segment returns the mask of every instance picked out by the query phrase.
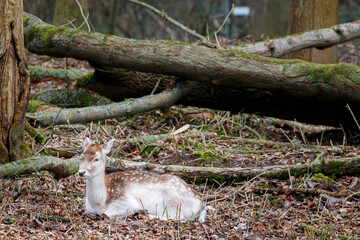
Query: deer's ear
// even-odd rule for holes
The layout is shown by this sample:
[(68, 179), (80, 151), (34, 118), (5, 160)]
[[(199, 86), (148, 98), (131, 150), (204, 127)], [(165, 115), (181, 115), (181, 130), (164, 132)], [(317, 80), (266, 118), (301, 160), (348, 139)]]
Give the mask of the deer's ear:
[(111, 139), (111, 140), (104, 144), (102, 148), (103, 148), (103, 152), (105, 155), (109, 153), (113, 144), (115, 141), (115, 139)]
[(83, 146), (84, 150), (89, 146), (91, 145), (91, 142), (89, 138), (86, 138), (83, 143)]

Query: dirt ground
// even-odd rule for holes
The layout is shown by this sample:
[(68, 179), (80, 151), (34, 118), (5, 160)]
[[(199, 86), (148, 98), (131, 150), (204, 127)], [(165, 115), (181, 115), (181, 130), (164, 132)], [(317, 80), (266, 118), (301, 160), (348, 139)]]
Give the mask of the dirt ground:
[[(360, 239), (360, 184), (357, 176), (326, 176), (320, 173), (310, 173), (295, 177), (290, 173), (286, 179), (270, 179), (263, 176), (245, 180), (224, 182), (215, 178), (211, 181), (201, 182), (194, 180), (189, 182), (200, 195), (209, 207), (206, 222), (202, 223), (187, 221), (149, 219), (144, 213), (136, 213), (124, 219), (110, 219), (105, 216), (91, 216), (84, 211), (85, 180), (76, 175), (57, 179), (49, 172), (43, 171), (27, 175), (15, 176), (10, 179), (0, 179), (0, 239), (259, 239)], [(161, 164), (210, 167), (259, 167), (279, 165), (299, 165), (313, 162), (317, 157), (332, 158), (356, 157), (360, 155), (358, 146), (348, 146), (340, 129), (332, 129), (322, 126), (314, 126), (262, 117), (254, 115), (236, 114), (221, 111), (175, 106), (166, 113), (157, 111), (93, 123), (78, 125), (55, 126), (39, 129), (46, 139), (45, 147), (37, 143), (30, 136), (26, 136), (29, 146), (36, 155), (44, 154), (40, 151), (44, 149), (50, 154), (66, 159), (79, 154), (84, 138), (89, 137), (98, 143), (103, 143), (112, 138), (116, 141), (109, 155), (121, 159)], [(41, 65), (51, 67), (74, 67), (87, 69), (91, 66), (86, 63), (70, 59), (52, 59), (29, 54), (29, 65)], [(169, 140), (160, 139), (154, 142), (138, 141), (130, 141), (143, 136), (169, 134), (182, 127), (186, 130)], [(358, 55), (352, 47), (342, 45), (340, 49), (342, 61), (358, 64)], [(64, 88), (69, 87), (52, 80), (32, 85), (32, 93), (48, 88)], [(255, 142), (262, 139), (289, 144), (268, 146)], [(239, 139), (250, 139), (254, 141), (250, 143), (244, 143)], [(292, 146), (296, 144), (303, 144), (299, 149)]]

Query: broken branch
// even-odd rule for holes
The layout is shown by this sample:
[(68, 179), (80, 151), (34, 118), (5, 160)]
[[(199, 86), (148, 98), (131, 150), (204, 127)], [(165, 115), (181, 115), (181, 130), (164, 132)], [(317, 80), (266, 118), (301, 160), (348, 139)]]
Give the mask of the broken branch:
[(150, 5), (146, 3), (136, 0), (127, 0), (130, 2), (144, 7), (152, 11), (157, 14), (168, 22), (174, 25), (185, 32), (199, 40), (200, 40), (200, 44), (212, 48), (216, 48), (218, 47), (214, 44), (208, 41), (205, 37), (200, 34), (196, 33), (196, 31), (195, 30), (191, 30), (179, 22), (174, 19), (170, 17), (163, 11), (161, 11)]
[(166, 91), (159, 94), (147, 96), (136, 99), (130, 99), (122, 102), (99, 106), (88, 107), (72, 109), (63, 109), (60, 111), (55, 111), (39, 112), (32, 114), (26, 114), (26, 117), (31, 120), (37, 125), (48, 126), (54, 124), (78, 123), (85, 122), (104, 120), (104, 119), (121, 117), (122, 116), (135, 114), (156, 109), (166, 109), (176, 102), (189, 92), (196, 82), (179, 82), (174, 88), (169, 91)]

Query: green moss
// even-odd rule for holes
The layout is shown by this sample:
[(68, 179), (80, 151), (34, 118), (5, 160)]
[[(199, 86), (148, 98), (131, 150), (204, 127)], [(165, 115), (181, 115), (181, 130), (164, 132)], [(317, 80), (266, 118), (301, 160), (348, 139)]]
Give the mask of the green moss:
[(337, 34), (342, 35), (342, 32), (340, 28), (338, 27), (334, 27), (333, 29)]
[(221, 183), (227, 182), (227, 178), (223, 176), (215, 175), (211, 175), (207, 177), (208, 181), (209, 184), (213, 184), (213, 183), (217, 184), (218, 183), (223, 184)]
[(34, 130), (36, 134), (35, 136), (35, 140), (36, 142), (41, 144), (44, 143), (45, 143), (45, 139), (43, 135), (38, 131), (36, 129), (32, 129)]
[(332, 183), (334, 182), (330, 177), (326, 176), (322, 173), (317, 173), (319, 174), (315, 174), (310, 178), (314, 181), (319, 183), (322, 182), (328, 183)]
[(38, 108), (39, 110), (39, 107), (44, 105), (48, 105), (48, 104), (42, 101), (32, 100), (30, 100), (28, 104), (27, 112), (30, 113), (35, 113)]
[(300, 63), (294, 66), (296, 70), (302, 75), (309, 80), (314, 84), (323, 82), (324, 83), (330, 83), (335, 80), (351, 82), (356, 84), (360, 84), (360, 69), (358, 66), (350, 64), (338, 64), (334, 65), (328, 64), (320, 64), (304, 63)]
[(80, 89), (49, 89), (51, 90), (46, 90), (38, 93), (32, 96), (32, 99), (40, 101), (47, 102), (54, 105), (62, 107), (82, 107), (102, 105), (111, 103), (113, 102), (104, 97), (97, 94), (94, 94), (88, 91)]
[(12, 216), (3, 216), (2, 219), (2, 223), (7, 224), (5, 225), (10, 225), (15, 223), (15, 221)]
[(200, 156), (200, 158), (198, 161), (201, 167), (202, 166), (212, 166), (214, 162), (218, 162), (220, 158), (216, 153), (215, 150), (214, 146), (210, 145), (205, 148), (206, 149), (201, 149), (194, 152), (190, 155)]
[(151, 170), (155, 168), (155, 166), (150, 165), (146, 164), (144, 167), (144, 170)]
[(88, 73), (90, 74), (83, 75), (75, 79), (76, 81), (76, 85), (79, 86), (85, 86), (89, 84), (90, 83), (95, 83), (96, 81), (94, 79), (94, 73)]
[(25, 143), (20, 145), (20, 150), (25, 153), (25, 156), (28, 157), (32, 156), (33, 154), (29, 146)]
[[(225, 57), (235, 57), (239, 56), (247, 59), (266, 64), (278, 65), (282, 65), (284, 64), (284, 60), (283, 59), (271, 58), (258, 55), (250, 54), (245, 52), (241, 50), (235, 49), (216, 49), (212, 51), (216, 51)], [(296, 61), (298, 60), (288, 60), (286, 61), (290, 63)]]

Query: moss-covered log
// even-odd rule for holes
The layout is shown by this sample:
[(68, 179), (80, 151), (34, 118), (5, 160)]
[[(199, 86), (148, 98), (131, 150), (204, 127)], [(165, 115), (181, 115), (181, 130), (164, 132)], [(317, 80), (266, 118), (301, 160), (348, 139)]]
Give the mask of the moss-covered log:
[(152, 169), (161, 172), (171, 172), (185, 179), (195, 179), (198, 181), (205, 181), (206, 177), (209, 180), (215, 179), (217, 182), (230, 181), (228, 182), (247, 180), (261, 174), (262, 177), (281, 179), (285, 179), (289, 178), (289, 171), (291, 176), (297, 177), (312, 173), (322, 173), (329, 176), (356, 175), (360, 175), (360, 157), (353, 157), (355, 158), (333, 159), (329, 159), (322, 161), (315, 161), (311, 163), (299, 165), (279, 165), (263, 167), (231, 168), (201, 167), (194, 167), (175, 165), (164, 165), (139, 162), (123, 161), (125, 167), (130, 167), (138, 169)]
[[(141, 170), (147, 170), (161, 173), (170, 172), (179, 176), (189, 181), (196, 179), (197, 182), (204, 182), (207, 178), (209, 181), (214, 180), (220, 182), (229, 181), (229, 182), (246, 180), (259, 175), (263, 177), (285, 179), (289, 177), (289, 172), (292, 176), (297, 177), (311, 173), (322, 173), (329, 176), (356, 175), (360, 175), (360, 157), (336, 159), (329, 159), (322, 161), (313, 161), (315, 162), (299, 165), (283, 165), (263, 167), (233, 168), (196, 167), (176, 165), (164, 165), (141, 162), (136, 162), (121, 160), (113, 158), (107, 158), (107, 171), (118, 171), (124, 168), (133, 168)], [(59, 177), (65, 177), (77, 172), (80, 161), (78, 156), (67, 160), (63, 160), (55, 157), (47, 156), (41, 156), (22, 160), (18, 160), (4, 165), (0, 168), (0, 178), (4, 178), (11, 177), (15, 175), (26, 174), (37, 171), (46, 170), (54, 173)]]
[(57, 69), (38, 66), (30, 66), (29, 68), (30, 74), (30, 78), (31, 82), (42, 81), (40, 80), (57, 79), (61, 79), (73, 82), (76, 78), (85, 75), (89, 73), (89, 71), (88, 71), (77, 69), (71, 68), (73, 69)]
[(68, 159), (70, 160), (65, 160), (58, 158), (50, 156), (39, 156), (41, 157), (36, 157), (14, 161), (7, 164), (3, 164), (0, 169), (0, 178), (7, 178), (22, 174), (29, 174), (34, 172), (46, 170), (52, 172), (58, 176), (64, 177), (75, 173), (78, 169), (80, 161), (76, 158)]
[(25, 15), (24, 19), (26, 42), (27, 48), (37, 53), (61, 57), (73, 57), (78, 59), (87, 60), (100, 66), (103, 65), (147, 72), (175, 75), (186, 79), (200, 81), (224, 86), (237, 87), (249, 87), (286, 92), (290, 95), (303, 98), (314, 98), (328, 100), (348, 98), (349, 100), (360, 101), (359, 89), (360, 91), (360, 67), (348, 64), (327, 65), (313, 64), (308, 62), (291, 60), (275, 59), (249, 54), (237, 50), (212, 49), (174, 41), (164, 41), (134, 40), (92, 32), (85, 32), (64, 27), (56, 28), (39, 20)]
[[(219, 105), (223, 108), (230, 106), (230, 110), (252, 112), (257, 111), (262, 114), (308, 122), (337, 125), (341, 120), (345, 126), (354, 122), (351, 118), (343, 120), (344, 116), (350, 116), (344, 107), (348, 102), (356, 115), (360, 110), (360, 70), (358, 66), (348, 64), (320, 65), (302, 61), (277, 59), (247, 54), (239, 50), (212, 49), (179, 42), (167, 41), (134, 40), (95, 33), (89, 33), (63, 27), (56, 28), (26, 14), (24, 20), (26, 43), (28, 49), (39, 54), (46, 54), (59, 57), (71, 57), (89, 61), (97, 67), (106, 70), (110, 68), (124, 68), (132, 70), (178, 76), (182, 78), (199, 81), (210, 86), (209, 93), (216, 86), (227, 88), (227, 92), (236, 91), (246, 88), (252, 90), (256, 96), (260, 90), (269, 94), (256, 99), (255, 104), (247, 104), (241, 105), (242, 98), (237, 98), (238, 94), (234, 94), (232, 98), (222, 94), (228, 102), (236, 102), (238, 109), (233, 105), (221, 100)], [(253, 105), (266, 106), (251, 109)], [(138, 84), (135, 80), (133, 84)]]

